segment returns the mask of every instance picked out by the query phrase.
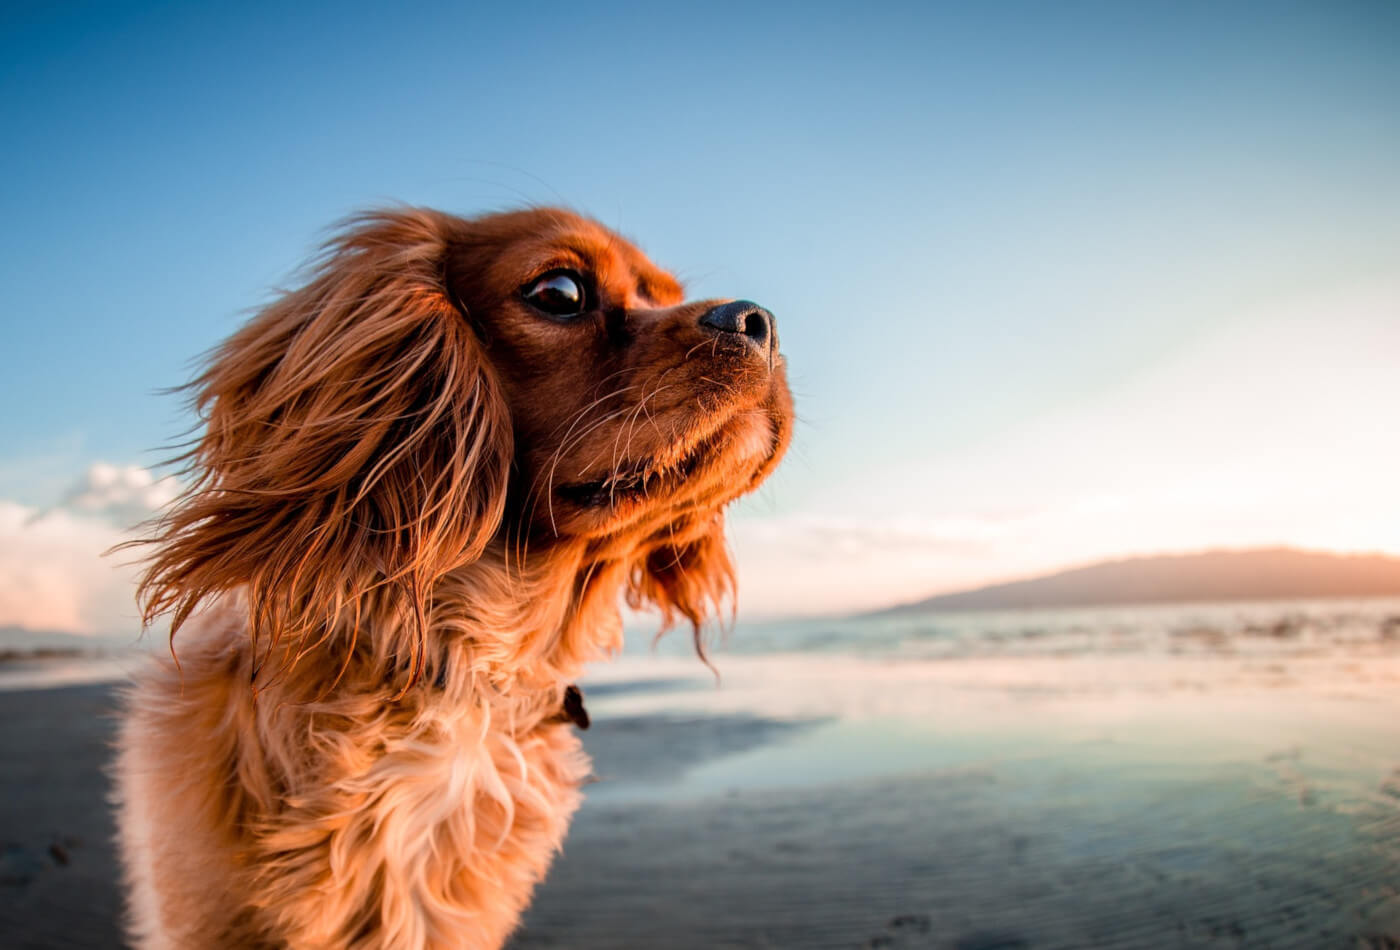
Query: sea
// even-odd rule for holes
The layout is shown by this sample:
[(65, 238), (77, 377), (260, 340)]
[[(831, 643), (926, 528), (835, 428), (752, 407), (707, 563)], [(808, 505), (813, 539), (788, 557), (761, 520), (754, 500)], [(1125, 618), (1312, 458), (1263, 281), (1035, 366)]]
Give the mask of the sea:
[[(1372, 598), (1057, 608), (873, 614), (841, 618), (809, 618), (736, 624), (709, 637), (719, 653), (742, 655), (779, 654), (840, 654), (893, 661), (929, 661), (992, 657), (1152, 656), (1283, 657), (1383, 653), (1400, 649), (1400, 598)], [(674, 631), (655, 641), (640, 628), (629, 635), (625, 653), (632, 655), (653, 651), (670, 655), (690, 649), (687, 635)]]

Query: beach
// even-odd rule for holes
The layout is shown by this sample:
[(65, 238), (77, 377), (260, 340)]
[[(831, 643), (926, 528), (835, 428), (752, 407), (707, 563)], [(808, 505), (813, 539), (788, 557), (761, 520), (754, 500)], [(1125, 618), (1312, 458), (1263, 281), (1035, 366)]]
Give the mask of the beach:
[[(790, 670), (787, 710), (796, 717), (748, 721), (772, 741), (699, 764), (675, 782), (622, 772), (626, 757), (598, 743), (599, 773), (615, 761), (615, 787), (594, 795), (517, 940), (517, 946), (649, 946), (1035, 948), (1044, 947), (1391, 947), (1400, 933), (1400, 789), (1393, 694), (1400, 668), (1391, 662), (1367, 672), (1311, 670), (1313, 684), (1281, 683), (1270, 669), (1208, 684), (1198, 661), (1134, 671), (1126, 664), (1059, 661), (1031, 665), (962, 661), (932, 670), (843, 662)], [(779, 675), (765, 663), (726, 676), (729, 708), (745, 705), (742, 693)], [(696, 741), (685, 734), (716, 729), (717, 720), (653, 719), (647, 729), (674, 733), (661, 747)], [(829, 706), (864, 710), (852, 717), (822, 715)], [(909, 707), (920, 703), (933, 719), (914, 721)], [(640, 691), (625, 701), (634, 709), (648, 704)], [(697, 683), (693, 704), (706, 703)]]
[(109, 746), (114, 730), (112, 685), (102, 684), (0, 692), (0, 852), (0, 944), (15, 948), (87, 948), (120, 946), (120, 900), (107, 781), (103, 770), (110, 757)]
[[(584, 735), (597, 773), (560, 857), (511, 945), (516, 948), (919, 947), (977, 950), (1091, 947), (1391, 948), (1400, 946), (1400, 652), (1386, 635), (1317, 650), (1305, 632), (1266, 644), (1200, 635), (1178, 639), (1212, 646), (1169, 653), (1058, 648), (1008, 655), (1003, 648), (912, 659), (901, 651), (838, 649), (717, 654), (718, 680), (694, 657), (636, 652), (593, 670), (583, 684), (594, 726)], [(2, 691), (0, 929), (7, 947), (117, 946), (119, 902), (102, 770), (111, 733), (112, 684)]]

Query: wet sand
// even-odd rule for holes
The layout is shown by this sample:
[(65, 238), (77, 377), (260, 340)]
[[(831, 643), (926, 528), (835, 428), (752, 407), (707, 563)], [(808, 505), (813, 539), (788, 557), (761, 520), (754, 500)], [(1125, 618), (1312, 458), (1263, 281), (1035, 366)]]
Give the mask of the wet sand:
[[(685, 673), (686, 663), (637, 664), (675, 675), (672, 688), (628, 689), (626, 664), (616, 672), (622, 691), (597, 698), (599, 783), (514, 944), (518, 947), (918, 947), (975, 950), (1106, 947), (1396, 948), (1400, 942), (1400, 670), (1395, 658), (1299, 660), (1284, 665), (1214, 660), (1049, 659), (916, 665), (775, 657), (727, 664), (723, 689)], [(604, 739), (615, 727), (644, 728), (658, 747), (679, 745), (745, 709), (764, 711), (753, 728), (785, 727), (762, 745), (715, 757), (663, 778), (627, 771), (640, 741), (624, 756)], [(718, 719), (683, 719), (703, 709)]]
[[(595, 724), (586, 737), (598, 775), (559, 860), (512, 944), (515, 948), (920, 947), (983, 950), (1070, 947), (1197, 947), (1396, 948), (1400, 939), (1400, 668), (1390, 666), (1213, 670), (1155, 665), (1135, 683), (1132, 670), (1099, 664), (944, 664), (932, 666), (776, 660), (725, 662), (721, 689), (691, 662), (622, 662), (587, 689)], [(0, 694), (0, 945), (7, 947), (117, 947), (119, 904), (102, 767), (111, 733), (111, 686), (86, 686)]]
[(991, 950), (1058, 947), (1390, 947), (1396, 933), (1396, 907), (1365, 894), (1394, 893), (1396, 864), (1375, 851), (1381, 844), (1337, 817), (1300, 816), (1297, 802), (1259, 795), (1246, 779), (1149, 783), (1122, 789), (1126, 801), (1105, 808), (1094, 780), (1056, 774), (1029, 786), (994, 770), (970, 770), (793, 794), (758, 794), (689, 806), (596, 810), (578, 828), (516, 941), (518, 947), (916, 947)]
[(113, 688), (107, 684), (0, 693), (0, 945), (9, 948), (83, 948), (120, 946), (119, 922), (120, 906), (111, 814), (104, 770), (115, 725), (111, 717)]

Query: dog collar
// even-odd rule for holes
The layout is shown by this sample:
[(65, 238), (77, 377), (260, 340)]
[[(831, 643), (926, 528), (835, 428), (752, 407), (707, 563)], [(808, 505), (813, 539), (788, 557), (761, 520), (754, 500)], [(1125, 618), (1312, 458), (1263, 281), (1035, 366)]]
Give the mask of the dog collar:
[(582, 692), (578, 686), (572, 684), (567, 687), (560, 710), (550, 718), (549, 722), (570, 722), (578, 728), (584, 730), (588, 729), (590, 724), (590, 718), (584, 705)]

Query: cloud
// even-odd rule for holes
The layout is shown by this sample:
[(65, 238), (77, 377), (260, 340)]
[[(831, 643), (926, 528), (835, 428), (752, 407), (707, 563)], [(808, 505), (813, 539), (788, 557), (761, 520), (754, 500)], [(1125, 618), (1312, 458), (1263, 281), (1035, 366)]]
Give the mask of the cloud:
[(127, 633), (140, 629), (133, 598), (134, 568), (123, 564), (121, 554), (103, 558), (103, 552), (126, 538), (126, 534), (102, 520), (59, 510), (42, 513), (14, 502), (0, 500), (0, 626), (15, 625), (37, 630), (57, 630), (80, 633)]
[(736, 528), (748, 542), (786, 548), (797, 559), (823, 559), (857, 557), (884, 551), (964, 553), (981, 549), (1005, 535), (1019, 519), (978, 517), (864, 519), (808, 514), (736, 522)]
[(100, 462), (92, 465), (78, 482), (66, 492), (56, 508), (36, 515), (41, 520), (53, 510), (63, 510), (104, 521), (123, 529), (145, 520), (176, 497), (181, 489), (178, 481), (170, 476), (158, 478), (148, 469), (133, 465), (121, 466)]
[(739, 614), (747, 618), (834, 613), (884, 606), (935, 587), (950, 588), (985, 577), (1007, 541), (1019, 536), (1036, 515), (932, 518), (898, 517), (836, 517), (810, 513), (732, 520), (729, 532), (740, 570)]
[(0, 626), (13, 625), (29, 628), (96, 634), (136, 632), (140, 625), (133, 594), (137, 570), (133, 562), (138, 552), (104, 553), (134, 536), (131, 527), (145, 520), (175, 497), (180, 487), (172, 477), (158, 478), (146, 468), (94, 463), (54, 506), (42, 509), (0, 498)]

